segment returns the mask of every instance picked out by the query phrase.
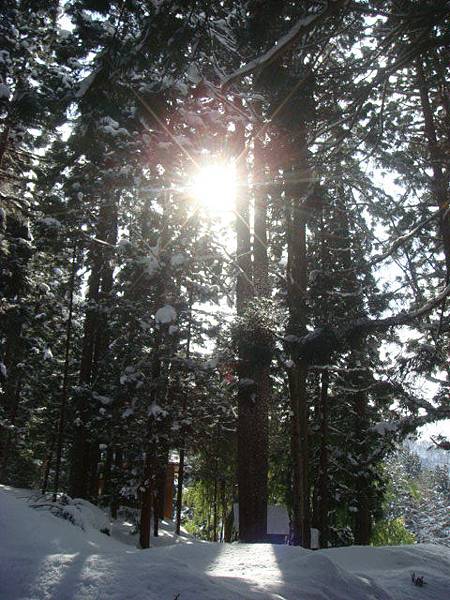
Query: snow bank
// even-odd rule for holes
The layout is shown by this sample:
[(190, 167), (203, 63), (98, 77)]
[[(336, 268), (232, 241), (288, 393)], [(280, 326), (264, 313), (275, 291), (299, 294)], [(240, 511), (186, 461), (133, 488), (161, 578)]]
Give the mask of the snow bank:
[[(306, 600), (448, 600), (450, 587), (450, 550), (444, 547), (428, 545), (404, 546), (384, 548), (354, 547), (326, 550), (314, 552), (288, 546), (198, 543), (174, 544), (142, 551), (121, 543), (90, 528), (85, 531), (48, 513), (31, 509), (20, 491), (0, 486), (0, 598), (7, 600), (167, 600), (237, 600), (241, 599)], [(426, 586), (414, 587), (410, 574), (424, 575)], [(93, 522), (98, 525), (95, 514)]]

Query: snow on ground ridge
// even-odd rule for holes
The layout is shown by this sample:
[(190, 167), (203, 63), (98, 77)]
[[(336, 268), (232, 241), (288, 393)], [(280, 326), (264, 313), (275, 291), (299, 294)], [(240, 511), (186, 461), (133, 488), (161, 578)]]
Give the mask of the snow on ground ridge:
[[(422, 545), (379, 548), (351, 547), (312, 552), (305, 549), (279, 545), (218, 544), (197, 542), (166, 545), (142, 551), (103, 534), (86, 524), (85, 531), (48, 513), (31, 509), (22, 491), (0, 485), (0, 599), (6, 600), (175, 600), (237, 600), (241, 599), (300, 600), (446, 600), (450, 597), (450, 549), (440, 546)], [(411, 571), (424, 576), (426, 584), (422, 589), (411, 584)], [(93, 524), (101, 522), (97, 515)]]

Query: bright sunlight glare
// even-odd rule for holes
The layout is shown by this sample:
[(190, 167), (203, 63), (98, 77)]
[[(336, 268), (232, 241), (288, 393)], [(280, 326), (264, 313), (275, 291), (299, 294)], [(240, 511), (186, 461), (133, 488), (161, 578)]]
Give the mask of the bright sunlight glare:
[(226, 212), (230, 213), (234, 208), (236, 192), (236, 173), (234, 163), (215, 163), (203, 167), (197, 172), (192, 181), (191, 188), (191, 192), (193, 197), (203, 208), (215, 213)]

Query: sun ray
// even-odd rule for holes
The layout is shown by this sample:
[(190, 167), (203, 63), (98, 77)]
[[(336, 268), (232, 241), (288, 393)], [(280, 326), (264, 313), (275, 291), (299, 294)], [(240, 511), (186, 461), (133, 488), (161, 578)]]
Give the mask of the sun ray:
[(199, 169), (192, 179), (190, 187), (190, 194), (195, 201), (203, 208), (214, 214), (223, 213), (232, 213), (234, 209), (236, 194), (236, 173), (234, 163), (230, 162), (218, 162), (206, 165)]

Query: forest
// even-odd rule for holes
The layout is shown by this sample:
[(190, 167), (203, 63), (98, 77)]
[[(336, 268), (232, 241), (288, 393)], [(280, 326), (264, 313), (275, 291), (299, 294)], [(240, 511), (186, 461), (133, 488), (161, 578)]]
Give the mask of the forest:
[[(289, 518), (288, 544), (308, 549), (318, 535), (320, 548), (391, 543), (412, 543), (437, 540), (450, 547), (449, 469), (423, 471), (404, 443), (426, 425), (450, 419), (449, 374), (450, 296), (450, 3), (440, 0), (3, 0), (0, 11), (0, 481), (5, 487), (38, 490), (50, 510), (78, 498), (98, 506), (114, 519), (126, 508), (134, 514), (136, 546), (146, 550), (158, 539), (168, 501), (176, 530), (212, 542), (268, 542), (267, 507), (283, 506)], [(415, 525), (426, 512), (428, 525), (438, 518), (440, 533), (427, 536)], [(450, 442), (440, 435), (428, 444), (448, 453)], [(427, 509), (439, 497), (440, 505), (432, 515)], [(405, 493), (416, 508), (408, 513)], [(168, 500), (169, 471), (174, 481)]]

